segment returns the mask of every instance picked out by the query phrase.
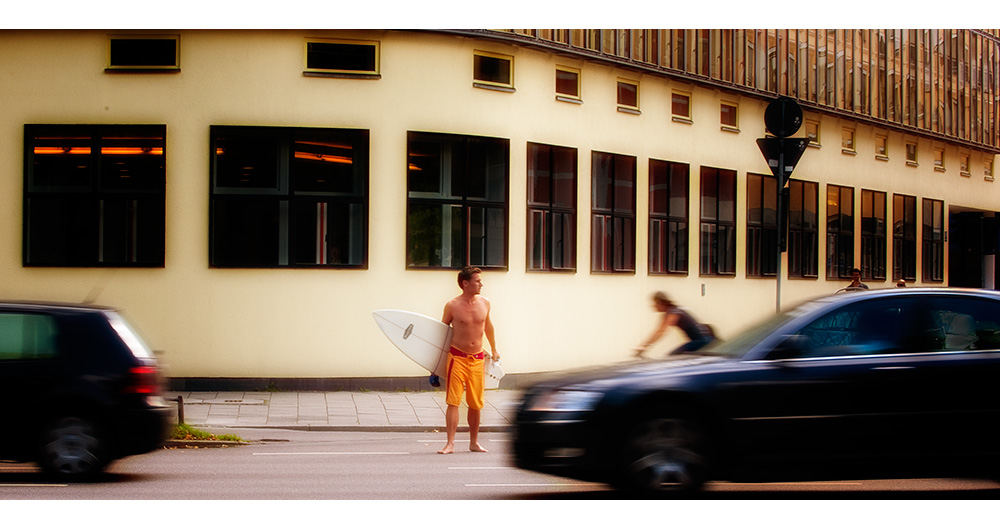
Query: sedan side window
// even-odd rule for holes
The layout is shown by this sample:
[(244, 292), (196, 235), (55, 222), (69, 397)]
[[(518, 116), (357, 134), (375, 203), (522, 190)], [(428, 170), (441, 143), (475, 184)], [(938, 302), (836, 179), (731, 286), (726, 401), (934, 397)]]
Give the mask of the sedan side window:
[(860, 301), (834, 310), (807, 325), (797, 333), (803, 337), (801, 357), (826, 357), (904, 353), (913, 351), (912, 317), (913, 311), (908, 300), (901, 297), (892, 299)]
[(7, 360), (28, 360), (54, 357), (57, 353), (56, 342), (57, 328), (53, 318), (45, 315), (17, 313), (0, 313), (0, 361)]
[(1000, 302), (997, 301), (958, 296), (936, 296), (929, 299), (930, 314), (926, 326), (938, 340), (932, 341), (933, 351), (994, 350), (1000, 350)]

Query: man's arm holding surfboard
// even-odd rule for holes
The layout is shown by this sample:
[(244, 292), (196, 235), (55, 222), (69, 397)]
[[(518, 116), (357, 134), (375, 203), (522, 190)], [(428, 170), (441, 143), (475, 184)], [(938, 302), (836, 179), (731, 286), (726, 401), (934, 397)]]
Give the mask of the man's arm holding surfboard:
[(487, 309), (487, 313), (485, 323), (485, 331), (486, 337), (490, 345), (492, 354), (492, 358), (494, 362), (500, 362), (500, 357), (496, 347), (494, 327), (490, 317), (490, 302), (486, 299)]

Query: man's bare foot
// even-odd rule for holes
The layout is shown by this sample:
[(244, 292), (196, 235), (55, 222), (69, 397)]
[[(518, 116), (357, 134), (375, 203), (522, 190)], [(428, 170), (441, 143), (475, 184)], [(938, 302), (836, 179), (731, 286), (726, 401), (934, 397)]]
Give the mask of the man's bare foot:
[(475, 444), (470, 444), (470, 451), (475, 452), (489, 453), (488, 452), (488, 450), (484, 448), (480, 445), (477, 443), (473, 443)]
[(452, 454), (454, 451), (453, 444), (448, 443), (443, 449), (442, 449), (438, 451), (438, 454)]

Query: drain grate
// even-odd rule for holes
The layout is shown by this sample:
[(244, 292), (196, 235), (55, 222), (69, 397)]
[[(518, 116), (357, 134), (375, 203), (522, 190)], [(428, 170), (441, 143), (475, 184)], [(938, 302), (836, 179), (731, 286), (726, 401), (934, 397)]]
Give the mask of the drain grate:
[(185, 404), (199, 404), (222, 405), (266, 405), (265, 401), (260, 399), (191, 399), (185, 400)]

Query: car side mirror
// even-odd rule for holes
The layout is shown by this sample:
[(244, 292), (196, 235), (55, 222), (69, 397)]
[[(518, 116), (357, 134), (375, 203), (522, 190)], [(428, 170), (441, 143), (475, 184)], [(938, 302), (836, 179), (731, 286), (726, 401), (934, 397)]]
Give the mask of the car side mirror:
[(805, 350), (809, 340), (806, 336), (797, 334), (785, 336), (782, 340), (769, 354), (768, 358), (774, 360), (782, 360), (795, 358), (801, 356)]

